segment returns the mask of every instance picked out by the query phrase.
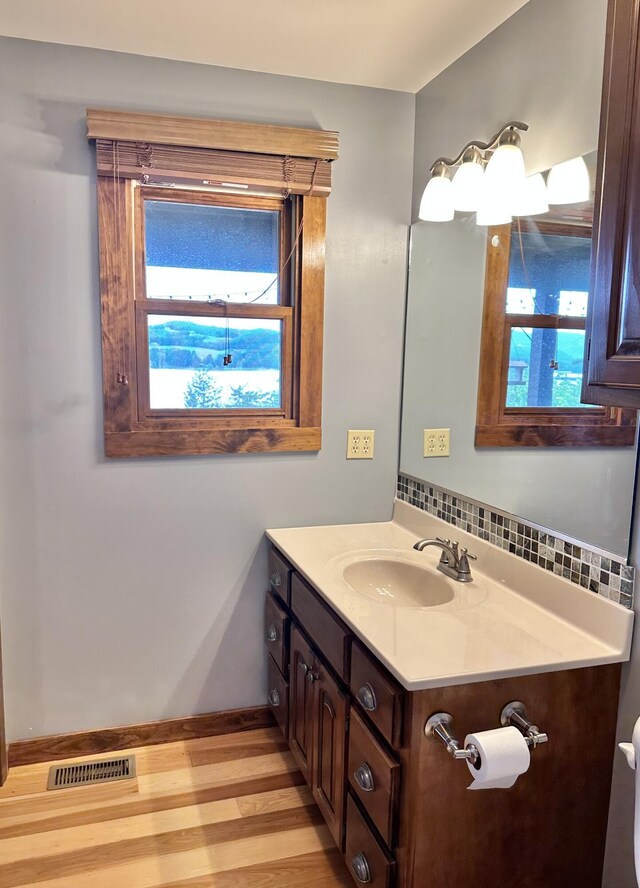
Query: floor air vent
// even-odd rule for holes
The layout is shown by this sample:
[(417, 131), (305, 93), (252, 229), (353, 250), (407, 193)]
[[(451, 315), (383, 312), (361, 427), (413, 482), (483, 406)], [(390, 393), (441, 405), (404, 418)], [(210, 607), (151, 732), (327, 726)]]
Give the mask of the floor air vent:
[(133, 778), (136, 777), (135, 756), (132, 755), (118, 758), (51, 767), (47, 785), (48, 790), (67, 788)]

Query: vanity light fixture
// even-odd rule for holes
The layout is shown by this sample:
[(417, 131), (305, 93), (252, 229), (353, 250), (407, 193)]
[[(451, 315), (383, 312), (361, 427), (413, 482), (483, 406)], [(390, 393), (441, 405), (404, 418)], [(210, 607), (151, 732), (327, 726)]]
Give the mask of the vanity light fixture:
[(454, 209), (463, 212), (475, 212), (478, 208), (482, 196), (485, 174), (482, 152), (475, 145), (470, 147), (464, 152), (461, 163), (452, 180)]
[(510, 203), (507, 196), (502, 189), (496, 189), (492, 188), (490, 183), (485, 176), (485, 181), (479, 205), (477, 209), (476, 218), (476, 224), (480, 226), (491, 226), (507, 224), (512, 221), (512, 213)]
[(531, 176), (526, 177), (519, 191), (515, 196), (512, 207), (512, 215), (516, 217), (530, 217), (543, 214), (549, 211), (549, 203), (547, 195), (547, 187), (543, 176), (540, 172)]
[(547, 177), (547, 195), (548, 203), (553, 205), (572, 204), (587, 201), (590, 197), (590, 179), (588, 169), (583, 157), (577, 157), (552, 167)]
[(521, 148), (521, 137), (515, 128), (509, 128), (500, 135), (498, 146), (488, 160), (486, 171), (487, 180), (495, 190), (501, 190), (506, 194), (522, 186), (525, 178), (525, 163)]
[[(521, 189), (525, 180), (525, 166), (520, 144), (520, 132), (528, 131), (528, 124), (516, 121), (507, 123), (489, 142), (475, 140), (467, 144), (455, 159), (439, 157), (431, 167), (431, 175), (422, 197), (418, 218), (425, 221), (451, 221), (454, 217), (454, 211), (478, 212), (478, 224), (500, 224), (511, 221), (512, 215), (510, 205), (514, 193)], [(450, 179), (455, 168), (455, 175)]]
[(422, 197), (419, 213), (419, 218), (425, 221), (441, 222), (454, 220), (454, 209), (453, 186), (448, 165), (438, 160), (432, 167), (431, 176)]

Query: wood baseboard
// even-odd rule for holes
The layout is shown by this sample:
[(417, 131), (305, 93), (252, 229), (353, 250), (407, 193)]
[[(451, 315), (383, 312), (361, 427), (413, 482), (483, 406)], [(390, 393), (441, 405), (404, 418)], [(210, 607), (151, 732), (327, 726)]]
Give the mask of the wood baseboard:
[(271, 726), (276, 722), (268, 705), (250, 708), (224, 711), (126, 726), (40, 737), (17, 741), (9, 744), (9, 768), (36, 763), (97, 754), (114, 751), (236, 732)]

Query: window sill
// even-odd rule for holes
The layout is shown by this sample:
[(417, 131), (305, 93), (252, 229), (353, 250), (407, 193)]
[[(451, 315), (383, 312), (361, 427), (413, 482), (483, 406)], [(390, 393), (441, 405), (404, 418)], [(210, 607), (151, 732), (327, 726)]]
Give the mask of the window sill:
[(618, 447), (635, 445), (636, 426), (596, 426), (592, 425), (575, 426), (555, 424), (513, 424), (476, 426), (475, 448), (490, 447), (551, 447), (555, 446), (570, 447)]
[(321, 447), (321, 428), (317, 427), (291, 428), (242, 428), (182, 431), (170, 430), (108, 432), (105, 436), (105, 456), (110, 457), (138, 457), (198, 455), (245, 452), (265, 452), (318, 451)]

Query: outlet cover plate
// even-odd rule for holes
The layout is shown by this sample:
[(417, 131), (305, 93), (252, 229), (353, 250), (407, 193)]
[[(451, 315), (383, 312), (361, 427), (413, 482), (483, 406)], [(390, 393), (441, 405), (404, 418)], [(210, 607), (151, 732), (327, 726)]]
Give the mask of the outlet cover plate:
[(347, 459), (374, 459), (375, 430), (348, 430), (347, 441)]
[(423, 454), (425, 458), (444, 457), (450, 456), (450, 429), (425, 429), (423, 441)]

